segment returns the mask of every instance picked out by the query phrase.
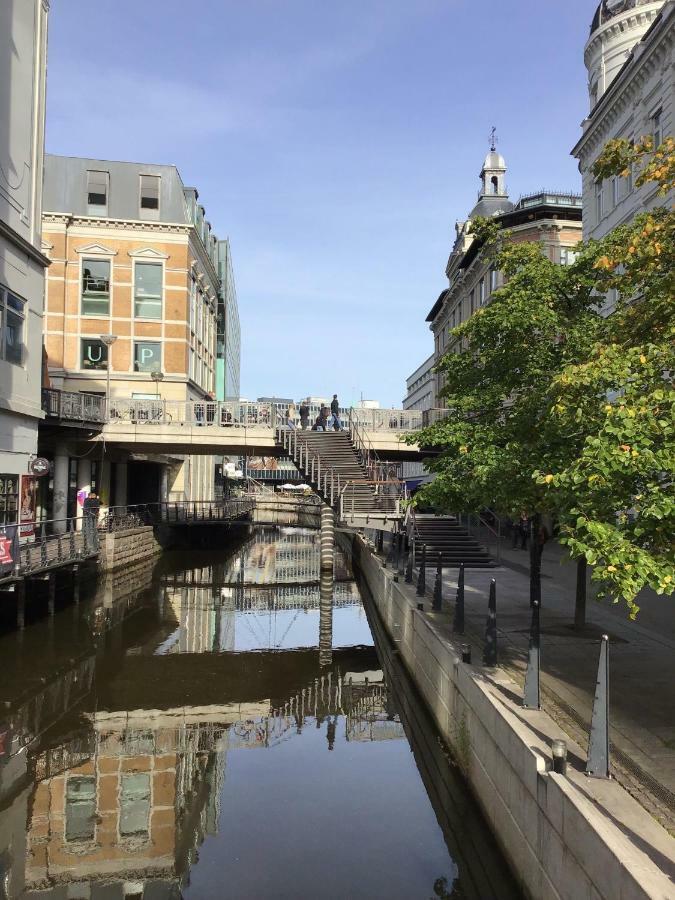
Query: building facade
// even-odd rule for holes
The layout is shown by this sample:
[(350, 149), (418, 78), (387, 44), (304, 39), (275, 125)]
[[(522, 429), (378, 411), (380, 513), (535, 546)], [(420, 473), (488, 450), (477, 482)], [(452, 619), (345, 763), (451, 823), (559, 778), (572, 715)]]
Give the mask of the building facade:
[(635, 214), (670, 202), (659, 195), (654, 183), (636, 187), (633, 174), (604, 180), (594, 178), (591, 168), (609, 140), (620, 138), (636, 141), (644, 136), (651, 136), (656, 146), (673, 133), (674, 121), (675, 67), (673, 61), (673, 48), (675, 44), (675, 0), (603, 0), (594, 16), (584, 56), (588, 72), (590, 111), (582, 124), (583, 135), (571, 152), (578, 160), (582, 179), (584, 238), (600, 239), (618, 226), (631, 220)]
[(241, 344), (240, 325), (231, 251), (229, 239), (218, 241), (218, 270), (220, 281), (220, 290), (218, 300), (217, 325), (216, 374), (216, 399), (220, 401), (240, 399), (240, 372)]
[(436, 404), (435, 397), (434, 355), (433, 354), (406, 379), (407, 394), (403, 400), (403, 409), (429, 410), (435, 408)]
[[(471, 222), (477, 216), (494, 217), (502, 228), (508, 231), (512, 242), (536, 242), (541, 245), (542, 253), (556, 264), (569, 264), (575, 259), (575, 248), (582, 237), (582, 197), (572, 193), (540, 192), (524, 196), (514, 205), (509, 199), (505, 179), (507, 169), (504, 159), (493, 147), (486, 158), (481, 173), (481, 188), (476, 205), (465, 222), (456, 222), (456, 238), (447, 263), (445, 272), (449, 287), (441, 292), (426, 319), (434, 336), (434, 353), (427, 362), (434, 367), (447, 352), (461, 352), (460, 343), (451, 332), (479, 309), (490, 303), (491, 295), (503, 285), (503, 276), (483, 252), (481, 246), (471, 233)], [(434, 399), (437, 406), (444, 384), (443, 373), (436, 373)]]
[(41, 251), (41, 211), (44, 145), (47, 31), (49, 3), (45, 0), (24, 0), (20, 3), (0, 3), (0, 183), (0, 526), (17, 521), (18, 509), (33, 490), (29, 473), (30, 460), (37, 454), (38, 424), (41, 418), (42, 356), (42, 337), (45, 271), (48, 261)]
[[(130, 400), (153, 400), (179, 404), (215, 396), (217, 376), (217, 313), (220, 294), (218, 243), (194, 188), (184, 187), (176, 167), (46, 155), (42, 246), (51, 259), (46, 295), (45, 347), (51, 387), (67, 391), (109, 395), (111, 417), (127, 415)], [(214, 460), (206, 456), (168, 458), (160, 455), (135, 459), (108, 457), (94, 464), (83, 458), (74, 473), (67, 446), (55, 447), (55, 514), (72, 514), (73, 490), (79, 497), (90, 488), (98, 490), (105, 506), (170, 499), (209, 500), (213, 498)]]

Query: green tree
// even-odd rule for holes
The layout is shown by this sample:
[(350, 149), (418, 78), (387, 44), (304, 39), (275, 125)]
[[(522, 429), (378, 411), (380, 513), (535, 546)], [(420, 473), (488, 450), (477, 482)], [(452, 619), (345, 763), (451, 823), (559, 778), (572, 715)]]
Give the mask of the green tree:
[[(673, 395), (670, 374), (673, 370), (673, 213), (660, 208), (616, 230), (603, 240), (585, 244), (573, 266), (558, 267), (542, 256), (538, 244), (509, 244), (494, 222), (478, 221), (472, 227), (486, 254), (492, 254), (507, 280), (489, 304), (452, 332), (464, 351), (445, 355), (438, 368), (446, 376), (443, 396), (449, 409), (449, 417), (425, 430), (419, 438), (422, 445), (441, 451), (428, 464), (437, 477), (424, 491), (423, 498), (449, 510), (468, 511), (491, 505), (500, 513), (515, 516), (521, 509), (535, 517), (550, 511), (562, 524), (562, 538), (574, 556), (595, 565), (593, 578), (626, 600), (635, 614), (634, 596), (647, 583), (659, 591), (672, 592), (672, 547)], [(639, 168), (636, 185), (653, 180), (664, 194), (673, 187), (673, 141), (653, 151), (647, 139), (634, 146), (618, 141), (610, 144), (596, 166), (597, 176), (627, 175), (629, 166)], [(608, 317), (599, 314), (608, 291), (616, 296), (616, 311)], [(539, 590), (534, 571), (533, 596)]]

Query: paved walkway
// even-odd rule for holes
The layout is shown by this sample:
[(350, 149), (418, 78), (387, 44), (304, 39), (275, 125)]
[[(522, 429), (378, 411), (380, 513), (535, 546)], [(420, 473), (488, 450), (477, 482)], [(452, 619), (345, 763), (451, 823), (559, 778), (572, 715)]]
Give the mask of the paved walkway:
[[(543, 707), (579, 745), (586, 747), (597, 674), (600, 637), (605, 632), (610, 636), (610, 710), (613, 771), (619, 781), (675, 834), (675, 600), (648, 592), (640, 598), (641, 611), (636, 622), (629, 621), (627, 606), (593, 600), (590, 587), (587, 608), (587, 627), (581, 634), (572, 630), (577, 566), (567, 558), (563, 547), (553, 542), (546, 546), (542, 561), (541, 658)], [(466, 569), (465, 579), (466, 642), (473, 644), (474, 662), (481, 658), (490, 579), (497, 580), (497, 612), (500, 662), (520, 685), (524, 682), (530, 622), (528, 553), (505, 549), (500, 567), (486, 570)], [(446, 622), (449, 634), (457, 582), (457, 570), (446, 570), (444, 577), (444, 612), (437, 615)], [(433, 588), (434, 570), (427, 569), (427, 590)]]

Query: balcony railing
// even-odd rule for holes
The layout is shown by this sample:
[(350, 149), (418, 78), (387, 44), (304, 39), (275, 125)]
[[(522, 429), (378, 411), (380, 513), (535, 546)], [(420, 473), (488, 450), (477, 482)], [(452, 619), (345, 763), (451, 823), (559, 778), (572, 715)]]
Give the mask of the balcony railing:
[(106, 420), (106, 405), (105, 398), (101, 395), (50, 389), (42, 389), (42, 408), (48, 418), (55, 418), (60, 420), (91, 423), (99, 423), (103, 424)]

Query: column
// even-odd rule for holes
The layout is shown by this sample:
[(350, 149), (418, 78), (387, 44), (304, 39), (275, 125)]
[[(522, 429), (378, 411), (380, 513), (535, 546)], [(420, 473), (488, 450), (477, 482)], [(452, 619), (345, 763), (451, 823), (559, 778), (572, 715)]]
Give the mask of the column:
[(321, 571), (333, 571), (334, 551), (334, 539), (335, 523), (333, 509), (327, 505), (323, 505), (321, 509), (321, 531), (320, 554), (320, 565)]
[(54, 524), (55, 531), (62, 533), (66, 531), (67, 527), (67, 508), (69, 477), (69, 458), (67, 454), (61, 451), (57, 451), (54, 457), (54, 477), (53, 500), (53, 518), (57, 520)]
[(332, 662), (333, 611), (333, 596), (334, 586), (333, 575), (331, 571), (322, 571), (320, 577), (320, 609), (319, 632), (319, 662), (321, 667), (330, 666)]
[(127, 502), (127, 462), (119, 462), (115, 464), (116, 468), (116, 491), (114, 499), (114, 506), (126, 506)]
[(108, 508), (112, 505), (111, 490), (111, 461), (107, 458), (102, 461), (101, 468), (100, 486), (99, 495), (103, 512), (103, 508)]
[(77, 525), (77, 529), (81, 531), (82, 523), (83, 509), (81, 503), (82, 498), (86, 499), (86, 497), (91, 490), (91, 461), (88, 457), (79, 459), (77, 469), (77, 501), (76, 505)]
[(168, 464), (162, 464), (160, 472), (160, 502), (165, 503), (168, 501)]

